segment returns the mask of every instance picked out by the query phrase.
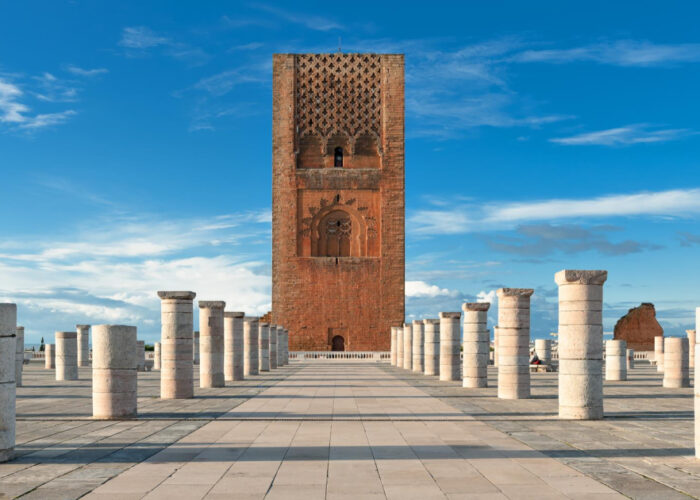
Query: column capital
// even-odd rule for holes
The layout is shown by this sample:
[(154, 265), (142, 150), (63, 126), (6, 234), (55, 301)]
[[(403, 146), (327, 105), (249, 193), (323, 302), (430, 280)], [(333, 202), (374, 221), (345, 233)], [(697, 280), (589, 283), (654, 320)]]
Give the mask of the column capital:
[(158, 297), (164, 300), (167, 299), (193, 300), (196, 296), (196, 293), (191, 291), (157, 291)]
[(200, 309), (204, 308), (215, 309), (224, 309), (225, 307), (225, 302), (223, 301), (204, 301), (200, 300), (198, 303)]
[(486, 302), (480, 302), (476, 303), (463, 303), (462, 308), (463, 311), (488, 311), (490, 307), (490, 303)]
[(244, 318), (245, 314), (244, 312), (234, 311), (228, 311), (224, 313), (225, 318), (226, 317), (237, 318)]
[(440, 312), (438, 316), (442, 319), (457, 319), (461, 318), (461, 312)]
[(528, 288), (501, 288), (497, 290), (497, 295), (500, 297), (509, 296), (530, 297), (534, 293), (534, 289)]
[(555, 283), (558, 285), (576, 284), (585, 285), (603, 285), (607, 278), (607, 270), (561, 270), (555, 274)]

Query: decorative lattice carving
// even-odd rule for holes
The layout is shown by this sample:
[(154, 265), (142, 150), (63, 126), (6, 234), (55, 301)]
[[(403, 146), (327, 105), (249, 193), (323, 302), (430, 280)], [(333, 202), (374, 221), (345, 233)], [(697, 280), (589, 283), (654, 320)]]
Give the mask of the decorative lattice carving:
[(326, 220), (326, 233), (328, 237), (350, 238), (352, 231), (352, 223), (350, 217), (344, 213), (340, 212), (332, 215)]
[(344, 134), (349, 138), (355, 138), (365, 132), (378, 138), (380, 134), (381, 110), (381, 68), (379, 55), (365, 54), (303, 54), (296, 57), (296, 113), (297, 137), (314, 134), (325, 140), (335, 134)]

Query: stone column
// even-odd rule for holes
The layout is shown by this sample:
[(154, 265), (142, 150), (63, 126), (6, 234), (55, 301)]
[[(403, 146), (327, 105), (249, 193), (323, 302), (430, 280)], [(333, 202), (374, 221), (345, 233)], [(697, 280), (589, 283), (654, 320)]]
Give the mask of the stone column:
[(424, 373), (424, 325), (422, 320), (414, 320), (412, 323), (412, 371), (420, 373)]
[(270, 371), (269, 354), (269, 323), (259, 323), (258, 351), (259, 359), (259, 363), (258, 367), (260, 372), (265, 371)]
[(200, 365), (200, 331), (194, 331), (192, 335), (193, 337), (193, 365)]
[(134, 345), (135, 349), (136, 369), (137, 371), (142, 372), (146, 370), (145, 349), (145, 341), (141, 341), (137, 340)]
[(22, 387), (22, 378), (24, 358), (24, 326), (18, 326), (16, 331), (15, 354), (15, 361), (14, 365), (15, 369), (15, 379), (16, 387)]
[(55, 344), (45, 344), (45, 348), (44, 352), (45, 358), (45, 369), (55, 369)]
[(396, 327), (391, 326), (391, 346), (390, 363), (392, 366), (396, 366), (397, 348), (396, 341), (397, 343), (397, 336)]
[(626, 345), (626, 341), (622, 340), (608, 340), (605, 344), (606, 351), (605, 362), (605, 380), (610, 381), (623, 381), (627, 380), (627, 365), (626, 356), (627, 352)]
[(244, 331), (244, 376), (247, 377), (253, 375), (257, 375), (259, 372), (259, 322), (258, 318), (244, 318), (243, 333)]
[(696, 343), (696, 330), (686, 330), (687, 337), (689, 341), (689, 367), (692, 369), (695, 365), (695, 356), (694, 347)]
[(90, 366), (89, 347), (89, 339), (90, 325), (76, 325), (77, 340), (78, 348), (77, 358), (79, 367), (86, 367)]
[[(700, 362), (696, 364), (694, 371), (694, 414), (694, 427), (695, 449), (695, 457), (700, 459)], [(700, 360), (700, 343), (696, 343), (693, 347), (695, 352), (695, 357)]]
[(654, 336), (654, 357), (656, 364), (657, 372), (663, 373), (664, 369), (664, 336)]
[(0, 463), (14, 459), (16, 415), (16, 400), (15, 369), (17, 324), (17, 311), (16, 304), (0, 303)]
[(502, 288), (497, 291), (499, 303), (498, 310), (499, 338), (498, 397), (504, 399), (522, 399), (530, 397), (529, 350), (530, 334), (530, 298), (534, 291), (533, 289), (515, 288)]
[(193, 382), (193, 303), (196, 293), (189, 291), (159, 291), (158, 295), (161, 299), (161, 399), (179, 399), (192, 398), (194, 393)]
[(559, 417), (565, 419), (601, 419), (603, 415), (603, 376), (602, 369), (603, 328), (602, 323), (603, 285), (607, 278), (607, 271), (563, 270), (555, 274), (555, 281), (559, 287), (559, 327), (558, 331), (559, 375)]
[(78, 380), (77, 352), (77, 334), (75, 331), (69, 332), (55, 332), (56, 354), (56, 381), (73, 380)]
[(689, 366), (689, 343), (687, 338), (675, 337), (665, 337), (664, 342), (664, 368), (663, 387), (668, 388), (679, 388), (690, 387)]
[(200, 353), (200, 388), (225, 387), (224, 366), (224, 301), (199, 301)]
[(270, 349), (269, 353), (270, 365), (270, 369), (276, 369), (277, 367), (278, 336), (278, 327), (275, 325), (270, 325), (269, 332), (269, 339)]
[(154, 345), (154, 359), (153, 370), (160, 370), (161, 368), (161, 343), (159, 342), (155, 342)]
[(133, 417), (137, 414), (137, 377), (138, 351), (133, 347), (137, 342), (137, 330), (135, 326), (115, 325), (95, 325), (93, 332), (93, 349), (92, 390), (93, 418), (100, 419), (117, 419)]
[(535, 351), (538, 357), (542, 363), (547, 365), (551, 364), (552, 358), (551, 345), (552, 341), (549, 339), (535, 339)]
[(243, 324), (244, 312), (224, 312), (224, 375), (226, 381), (238, 381), (244, 379), (244, 339)]
[(403, 333), (404, 331), (403, 326), (396, 327), (397, 337), (397, 362), (396, 366), (400, 368), (404, 368), (404, 346)]
[(424, 375), (438, 376), (440, 372), (440, 319), (424, 319)]
[(627, 362), (626, 366), (628, 371), (632, 369), (634, 369), (634, 350), (632, 349), (627, 349)]
[(462, 373), (463, 387), (470, 388), (480, 388), (487, 387), (487, 373), (489, 357), (490, 335), (487, 325), (487, 312), (491, 303), (464, 303), (462, 308), (464, 312), (463, 325), (463, 362)]
[(494, 357), (493, 355), (494, 363), (494, 367), (498, 367), (498, 352), (499, 354), (498, 345), (498, 338), (499, 328), (498, 326), (494, 326), (493, 331), (494, 329), (494, 340), (493, 344), (494, 348)]
[(413, 357), (412, 350), (412, 329), (411, 324), (404, 323), (403, 328), (403, 368), (410, 371), (412, 370)]
[(461, 312), (439, 312), (440, 322), (440, 363), (439, 380), (444, 381), (456, 381), (460, 380), (460, 323)]

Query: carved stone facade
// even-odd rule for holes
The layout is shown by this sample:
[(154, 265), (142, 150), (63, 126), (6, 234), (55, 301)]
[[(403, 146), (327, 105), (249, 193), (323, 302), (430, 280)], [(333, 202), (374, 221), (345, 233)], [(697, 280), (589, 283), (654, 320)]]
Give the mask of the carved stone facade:
[(289, 327), (291, 350), (389, 350), (391, 327), (402, 323), (404, 318), (404, 80), (402, 55), (339, 54), (278, 54), (273, 57), (273, 304), (271, 322)]

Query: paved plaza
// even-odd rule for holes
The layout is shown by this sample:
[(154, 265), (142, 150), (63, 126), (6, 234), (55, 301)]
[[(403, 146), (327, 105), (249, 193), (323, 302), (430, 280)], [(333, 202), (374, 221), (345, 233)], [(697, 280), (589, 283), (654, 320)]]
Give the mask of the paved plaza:
[(194, 400), (159, 400), (159, 373), (139, 373), (138, 420), (96, 421), (92, 419), (90, 368), (80, 368), (80, 381), (55, 382), (52, 371), (35, 362), (25, 367), (24, 386), (17, 389), (17, 459), (0, 467), (0, 497), (118, 499), (197, 498), (421, 498), (679, 498), (700, 497), (700, 462), (693, 459), (693, 430), (692, 389), (662, 389), (660, 374), (644, 363), (632, 371), (627, 382), (605, 382), (605, 419), (601, 421), (564, 421), (557, 419), (557, 374), (532, 374), (532, 399), (503, 401), (496, 398), (496, 369), (489, 367), (489, 388), (463, 389), (460, 382), (444, 382), (380, 363), (335, 360), (300, 362), (217, 389), (196, 389)]

